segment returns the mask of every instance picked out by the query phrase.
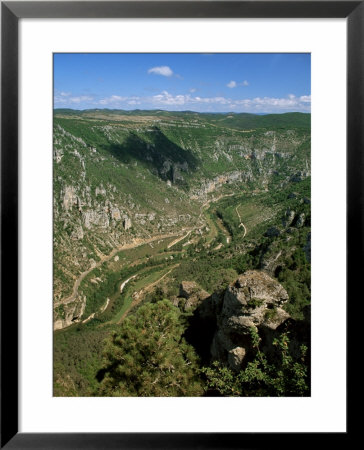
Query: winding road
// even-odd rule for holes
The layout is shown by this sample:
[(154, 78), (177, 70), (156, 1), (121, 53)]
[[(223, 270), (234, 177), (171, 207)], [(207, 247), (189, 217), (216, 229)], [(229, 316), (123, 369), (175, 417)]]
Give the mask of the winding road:
[[(134, 293), (133, 297), (133, 301), (123, 314), (119, 321), (117, 322), (118, 324), (122, 322), (128, 314), (130, 311), (132, 309), (143, 299), (144, 295), (148, 292), (155, 286), (178, 266), (179, 266), (179, 264), (175, 264), (174, 266), (161, 277), (157, 280), (151, 283), (144, 287), (138, 292)], [(133, 278), (136, 276), (132, 277)], [(131, 279), (127, 280), (128, 281)]]
[[(131, 242), (126, 244), (122, 244), (116, 247), (107, 255), (99, 254), (100, 259), (92, 266), (80, 274), (74, 283), (71, 295), (54, 303), (54, 307), (57, 307), (61, 305), (66, 305), (75, 301), (77, 297), (79, 288), (82, 282), (89, 273), (114, 257), (119, 252), (125, 250), (130, 250), (146, 244), (151, 244), (154, 242), (163, 240), (175, 237), (176, 238), (165, 247), (169, 249), (189, 236), (192, 231), (201, 227), (201, 225), (192, 228), (183, 230), (185, 232), (182, 236), (177, 232), (168, 234), (164, 234), (144, 239), (136, 238)], [(132, 303), (122, 316), (120, 321), (124, 319), (129, 311), (140, 302), (146, 292), (150, 290), (172, 271), (179, 264), (175, 265), (159, 279), (154, 282), (147, 285), (142, 288), (133, 299)], [(210, 199), (201, 206), (200, 218), (211, 202), (215, 202), (224, 197), (228, 197), (235, 194), (226, 194), (214, 199)], [(126, 284), (138, 275), (134, 275), (129, 278), (120, 284), (119, 290), (120, 294), (124, 289)], [(95, 316), (96, 312), (95, 312), (81, 322), (85, 323), (92, 319)], [(244, 226), (244, 237), (246, 233), (245, 225), (242, 223), (240, 215), (236, 207), (236, 211), (240, 220), (240, 226)], [(105, 307), (100, 307), (103, 313), (109, 305), (109, 301), (108, 300)], [(218, 225), (213, 224), (215, 227), (219, 228)], [(227, 243), (229, 243), (229, 237), (227, 237)]]
[(238, 205), (235, 209), (240, 221), (239, 227), (243, 227), (244, 229), (244, 233), (243, 238), (244, 238), (247, 232), (247, 230), (243, 222), (242, 221), (240, 214), (238, 211)]
[(185, 238), (193, 231), (191, 230), (189, 230), (186, 234), (171, 242), (167, 247), (167, 249), (168, 249), (172, 247)]
[(113, 249), (111, 253), (100, 258), (100, 259), (96, 264), (80, 274), (74, 284), (71, 296), (60, 300), (54, 303), (54, 307), (67, 304), (73, 302), (76, 298), (78, 293), (78, 289), (81, 283), (86, 276), (93, 270), (101, 265), (105, 262), (110, 260), (114, 255), (120, 251), (125, 250), (129, 250), (158, 240), (170, 238), (175, 236), (178, 234), (174, 233), (170, 234), (161, 235), (146, 239), (134, 239), (132, 243), (127, 244), (123, 244)]

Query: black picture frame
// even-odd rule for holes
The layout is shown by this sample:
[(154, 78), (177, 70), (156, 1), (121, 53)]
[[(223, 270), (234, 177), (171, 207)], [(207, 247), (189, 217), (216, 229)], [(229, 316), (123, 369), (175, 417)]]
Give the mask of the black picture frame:
[[(307, 445), (313, 436), (309, 433), (301, 434), (298, 440), (297, 434), (285, 434), (283, 439), (281, 433), (103, 433), (87, 434), (75, 433), (45, 433), (35, 434), (18, 432), (18, 326), (17, 321), (18, 309), (18, 117), (18, 21), (22, 18), (244, 18), (347, 18), (347, 24), (347, 246), (347, 306), (359, 290), (359, 284), (363, 273), (363, 215), (364, 191), (363, 187), (364, 97), (364, 1), (358, 1), (159, 1), (138, 1), (108, 2), (96, 1), (49, 2), (45, 1), (31, 2), (1, 2), (1, 240), (1, 448), (14, 449), (158, 449), (211, 448), (217, 449), (238, 448), (262, 448), (278, 444), (282, 447)], [(347, 432), (331, 434), (338, 445), (347, 445), (351, 432), (350, 409), (348, 409)], [(315, 433), (315, 446), (327, 441), (328, 435)], [(351, 341), (349, 336), (348, 349), (350, 354)]]

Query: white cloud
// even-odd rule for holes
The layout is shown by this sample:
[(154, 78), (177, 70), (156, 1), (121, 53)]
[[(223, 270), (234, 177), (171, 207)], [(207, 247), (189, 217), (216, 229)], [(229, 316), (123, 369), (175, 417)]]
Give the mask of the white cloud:
[(112, 104), (112, 105), (117, 104), (121, 102), (123, 102), (129, 99), (128, 97), (124, 97), (116, 95), (112, 95), (112, 96), (106, 98), (100, 99), (98, 103), (103, 105), (107, 105)]
[(231, 80), (226, 86), (230, 88), (235, 88), (239, 86), (249, 86), (249, 82), (246, 80), (243, 81), (239, 83), (233, 80)]
[(76, 104), (83, 102), (89, 102), (93, 100), (93, 97), (87, 96), (80, 96), (76, 97), (68, 97), (67, 101), (68, 100), (71, 103), (78, 103)]
[(293, 95), (289, 95), (283, 98), (267, 97), (258, 97), (251, 99), (231, 99), (227, 97), (206, 97), (194, 96), (186, 94), (173, 95), (164, 90), (162, 93), (151, 97), (141, 98), (140, 101), (148, 107), (164, 107), (189, 109), (188, 108), (201, 111), (208, 110), (219, 112), (235, 110), (235, 111), (276, 113), (294, 111), (309, 112), (310, 108), (311, 96), (305, 96), (297, 97)]
[(154, 67), (149, 69), (148, 72), (150, 74), (162, 75), (163, 76), (169, 77), (173, 75), (173, 73), (172, 69), (168, 66), (157, 66), (159, 67)]
[(234, 88), (238, 86), (237, 85), (236, 81), (232, 80), (226, 85), (226, 86), (230, 88)]
[(307, 96), (302, 96), (299, 98), (301, 102), (306, 103), (311, 103), (311, 95)]
[(153, 102), (165, 105), (183, 105), (186, 103), (191, 101), (191, 99), (190, 95), (178, 95), (174, 96), (170, 94), (166, 91), (164, 91), (160, 94), (152, 96), (152, 102)]
[(275, 110), (275, 112), (296, 111), (310, 111), (311, 96), (305, 96), (297, 97), (291, 93), (285, 98), (263, 97), (264, 98), (258, 97), (251, 99), (236, 100), (235, 103), (241, 106), (254, 109), (258, 111), (270, 112), (271, 110)]
[(190, 91), (188, 92), (192, 93), (196, 92), (197, 89), (196, 88), (192, 88), (188, 90)]
[(55, 107), (76, 105), (91, 107), (91, 105), (118, 108), (122, 109), (139, 105), (144, 109), (153, 109), (182, 110), (189, 109), (197, 111), (230, 112), (228, 111), (259, 113), (278, 113), (294, 111), (306, 112), (310, 112), (311, 100), (311, 95), (304, 95), (296, 97), (293, 93), (281, 98), (275, 97), (263, 97), (232, 99), (228, 97), (219, 96), (213, 97), (203, 97), (195, 95), (191, 92), (184, 94), (172, 94), (165, 90), (160, 93), (160, 94), (142, 97), (138, 96), (125, 96), (113, 95), (99, 99), (95, 99), (90, 96), (62, 96), (60, 92), (55, 97)]
[[(151, 98), (150, 97), (150, 102), (154, 104), (167, 105), (173, 105), (177, 106), (186, 105), (207, 104), (211, 104), (228, 105), (232, 101), (224, 97), (200, 97), (198, 96), (194, 97), (189, 94), (185, 94), (173, 95), (167, 92), (168, 91), (163, 91), (161, 94), (155, 95)], [(145, 100), (148, 102), (148, 99)]]
[(56, 93), (54, 97), (54, 101), (55, 105), (69, 106), (75, 104), (79, 104), (83, 102), (90, 102), (94, 100), (93, 97), (85, 95), (77, 96), (72, 96), (72, 93), (68, 92), (58, 92), (60, 93)]

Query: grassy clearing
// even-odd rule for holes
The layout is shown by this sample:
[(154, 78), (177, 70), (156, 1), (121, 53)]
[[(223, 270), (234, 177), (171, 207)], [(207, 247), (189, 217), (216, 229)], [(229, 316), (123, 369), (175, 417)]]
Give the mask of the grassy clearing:
[[(132, 266), (137, 270), (141, 270), (150, 260), (150, 264), (154, 264), (153, 258), (159, 255), (175, 237), (157, 240), (151, 244), (146, 244), (127, 250), (123, 250), (119, 252), (112, 258), (90, 272), (81, 283), (78, 293), (86, 295), (87, 300), (83, 318), (89, 317), (93, 313), (99, 311), (105, 303), (106, 298), (115, 298), (114, 294), (117, 289), (117, 285), (123, 280), (134, 274), (133, 273)], [(115, 262), (115, 257), (119, 258)], [(106, 309), (110, 312), (110, 307)], [(110, 306), (113, 302), (114, 301), (110, 301)]]
[(123, 316), (128, 310), (131, 306), (133, 301), (133, 294), (138, 291), (144, 288), (148, 285), (156, 281), (166, 273), (169, 269), (169, 267), (165, 267), (162, 269), (153, 269), (147, 273), (143, 274), (137, 278), (132, 280), (124, 287), (124, 291), (120, 294), (123, 298), (122, 308), (115, 314), (112, 320), (113, 323), (119, 323)]
[(247, 234), (249, 234), (249, 230), (253, 230), (257, 225), (262, 223), (268, 220), (276, 214), (270, 209), (259, 204), (260, 203), (255, 203), (253, 199), (251, 199), (252, 201), (248, 203), (239, 204), (237, 207), (239, 213), (242, 221), (247, 229)]
[(205, 215), (209, 230), (207, 234), (206, 236), (205, 234), (206, 243), (208, 244), (212, 242), (217, 237), (218, 233), (218, 229), (216, 224), (212, 217), (212, 213), (210, 212), (206, 212), (206, 215)]

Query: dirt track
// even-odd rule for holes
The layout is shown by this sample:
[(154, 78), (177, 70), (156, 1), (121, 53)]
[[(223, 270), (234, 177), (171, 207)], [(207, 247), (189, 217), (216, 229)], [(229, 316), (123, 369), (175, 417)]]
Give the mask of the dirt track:
[(149, 284), (144, 287), (138, 292), (136, 294), (131, 304), (127, 310), (124, 313), (118, 322), (119, 323), (121, 323), (125, 318), (131, 309), (137, 305), (142, 300), (144, 295), (148, 292), (151, 291), (154, 286), (155, 286), (171, 272), (175, 268), (180, 265), (179, 264), (175, 264), (172, 268), (161, 277), (157, 280)]
[(165, 239), (176, 236), (176, 233), (172, 234), (159, 235), (159, 236), (146, 239), (134, 239), (132, 243), (128, 244), (123, 244), (113, 249), (111, 253), (100, 258), (100, 260), (92, 267), (81, 273), (75, 282), (72, 292), (71, 296), (54, 303), (54, 308), (62, 304), (67, 304), (73, 302), (76, 298), (78, 293), (78, 289), (83, 279), (93, 270), (98, 267), (106, 261), (109, 261), (114, 255), (120, 251), (125, 250), (129, 250), (140, 246), (146, 244), (156, 241), (156, 240)]
[(243, 238), (244, 238), (247, 232), (247, 230), (243, 222), (242, 221), (241, 217), (238, 211), (238, 205), (236, 208), (236, 212), (239, 218), (240, 223), (239, 226), (240, 227), (242, 226), (244, 229), (244, 233)]

